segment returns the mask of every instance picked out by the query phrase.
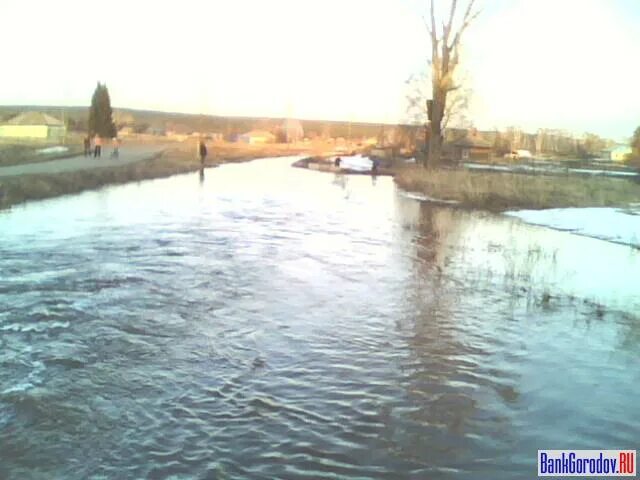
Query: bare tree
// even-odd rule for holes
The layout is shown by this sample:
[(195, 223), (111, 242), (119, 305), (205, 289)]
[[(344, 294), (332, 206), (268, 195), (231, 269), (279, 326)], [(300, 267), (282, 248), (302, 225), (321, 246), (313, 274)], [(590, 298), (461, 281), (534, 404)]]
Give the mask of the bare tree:
[(431, 0), (430, 9), (430, 22), (425, 22), (431, 41), (431, 78), (432, 96), (431, 100), (429, 153), (427, 159), (427, 166), (433, 167), (438, 165), (441, 155), (443, 135), (443, 123), (447, 109), (448, 98), (452, 92), (460, 88), (453, 79), (460, 61), (460, 46), (463, 34), (470, 24), (478, 16), (479, 11), (473, 12), (475, 0), (470, 0), (459, 25), (454, 25), (457, 6), (457, 0), (452, 0), (451, 6), (447, 20), (442, 22), (442, 27), (440, 32), (436, 25), (435, 0)]
[[(427, 101), (431, 96), (431, 83), (430, 72), (423, 72), (420, 74), (413, 74), (406, 82), (408, 89), (406, 96), (406, 107), (407, 120), (410, 124), (419, 125), (427, 125), (428, 121)], [(452, 91), (448, 96), (446, 105), (442, 121), (442, 129), (443, 133), (449, 127), (468, 128), (471, 124), (467, 114), (472, 93), (471, 88), (461, 85), (460, 87)]]

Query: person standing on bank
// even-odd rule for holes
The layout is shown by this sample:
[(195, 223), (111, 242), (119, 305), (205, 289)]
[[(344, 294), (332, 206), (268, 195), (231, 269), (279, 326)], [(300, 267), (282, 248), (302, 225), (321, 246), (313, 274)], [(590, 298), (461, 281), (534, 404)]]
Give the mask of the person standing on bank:
[(373, 176), (377, 175), (379, 166), (380, 163), (378, 159), (374, 158), (372, 161), (371, 175)]
[(95, 145), (94, 150), (94, 158), (101, 157), (101, 152), (102, 140), (100, 136), (96, 134), (94, 142)]
[(120, 141), (118, 137), (114, 137), (112, 141), (113, 147), (113, 149), (111, 155), (112, 158), (119, 158), (119, 153)]
[(87, 135), (84, 139), (84, 156), (87, 157), (91, 155), (91, 139), (89, 135)]
[(208, 151), (207, 153), (207, 148), (203, 140), (200, 140), (199, 145), (199, 153), (201, 166), (204, 166), (205, 161)]

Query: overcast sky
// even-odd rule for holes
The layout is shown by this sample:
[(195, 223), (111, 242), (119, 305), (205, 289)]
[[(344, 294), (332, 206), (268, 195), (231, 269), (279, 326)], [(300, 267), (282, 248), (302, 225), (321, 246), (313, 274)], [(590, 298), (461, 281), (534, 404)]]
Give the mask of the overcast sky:
[[(424, 67), (430, 48), (422, 17), (427, 11), (427, 0), (182, 0), (178, 1), (2, 0), (0, 4), (2, 59), (1, 104), (87, 105), (97, 80), (107, 82), (114, 106), (223, 115), (271, 116), (383, 122), (403, 121), (407, 78)], [(629, 136), (640, 120), (640, 0), (477, 0), (483, 12), (467, 36), (464, 50), (465, 74), (474, 93), (470, 116), (477, 128), (516, 126), (533, 131), (540, 127), (567, 129), (577, 133), (589, 131), (615, 138)]]

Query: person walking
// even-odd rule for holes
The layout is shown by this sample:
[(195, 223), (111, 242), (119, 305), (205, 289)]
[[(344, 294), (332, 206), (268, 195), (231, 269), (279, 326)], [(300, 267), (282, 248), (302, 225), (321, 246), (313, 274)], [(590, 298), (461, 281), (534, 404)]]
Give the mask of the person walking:
[(200, 140), (199, 145), (199, 153), (201, 166), (204, 166), (204, 164), (208, 151), (207, 153), (207, 148), (203, 140)]
[(91, 154), (91, 139), (89, 135), (87, 135), (84, 139), (84, 155), (85, 157), (89, 157)]
[(371, 175), (375, 176), (376, 175), (377, 175), (380, 162), (377, 158), (374, 158), (372, 161)]
[(94, 150), (94, 158), (101, 157), (101, 153), (102, 141), (101, 137), (98, 135), (95, 136), (94, 145), (95, 145)]
[(111, 155), (112, 158), (119, 158), (119, 153), (120, 141), (118, 137), (114, 137), (112, 141), (113, 147), (113, 149)]

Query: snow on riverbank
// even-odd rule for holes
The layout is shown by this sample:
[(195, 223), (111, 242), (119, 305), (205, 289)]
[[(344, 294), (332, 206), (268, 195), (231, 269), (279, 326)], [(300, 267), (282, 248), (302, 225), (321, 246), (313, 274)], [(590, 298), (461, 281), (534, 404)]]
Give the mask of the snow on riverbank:
[(70, 148), (63, 146), (52, 146), (54, 147), (50, 147), (37, 150), (38, 155), (39, 154), (45, 154), (43, 155), (50, 154), (63, 153), (67, 152)]
[(613, 208), (570, 208), (539, 210), (525, 210), (504, 212), (508, 215), (519, 218), (528, 223), (544, 226), (559, 230), (568, 231), (577, 234), (628, 245), (640, 248), (640, 205), (636, 205), (628, 210)]
[(420, 201), (443, 204), (456, 205), (460, 203), (460, 202), (453, 200), (447, 200), (439, 199), (429, 196), (425, 194), (414, 192), (409, 192), (401, 191), (401, 193), (404, 197)]
[(571, 173), (584, 175), (597, 176), (622, 177), (638, 177), (639, 173), (635, 170), (626, 168), (608, 169), (586, 168), (572, 168), (560, 166), (555, 164), (535, 165), (520, 164), (510, 165), (500, 165), (473, 163), (465, 163), (464, 167), (470, 170), (491, 171), (495, 171), (515, 173), (529, 173), (552, 174), (558, 175)]
[(367, 172), (371, 171), (373, 164), (372, 160), (370, 158), (357, 154), (359, 155), (345, 156), (341, 157), (340, 167), (344, 169), (356, 171)]

